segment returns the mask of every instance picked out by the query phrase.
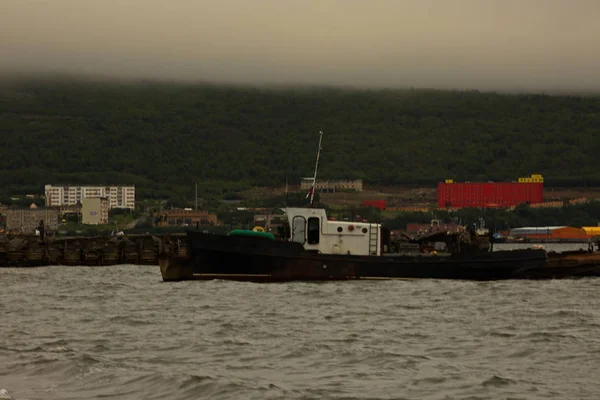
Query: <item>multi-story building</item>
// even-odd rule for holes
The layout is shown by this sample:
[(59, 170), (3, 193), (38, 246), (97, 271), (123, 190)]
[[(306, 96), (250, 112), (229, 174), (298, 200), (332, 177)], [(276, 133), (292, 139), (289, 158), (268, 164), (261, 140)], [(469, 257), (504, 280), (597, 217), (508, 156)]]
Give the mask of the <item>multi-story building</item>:
[(81, 202), (86, 198), (108, 197), (108, 205), (109, 209), (118, 208), (124, 208), (135, 209), (135, 185), (129, 185), (103, 186), (98, 185), (88, 186), (58, 185), (45, 185), (46, 207), (55, 206), (74, 205)]
[[(315, 187), (316, 191), (327, 192), (333, 192), (338, 189), (353, 190), (359, 192), (363, 190), (363, 181), (359, 179), (360, 180), (317, 180)], [(313, 185), (313, 177), (308, 177), (306, 178), (301, 178), (301, 190), (309, 190)]]
[(101, 224), (108, 224), (109, 212), (109, 201), (107, 197), (89, 197), (82, 200), (82, 207), (81, 211), (83, 224), (92, 224), (96, 225)]
[(6, 230), (10, 232), (16, 232), (26, 234), (33, 234), (43, 219), (46, 231), (57, 229), (59, 221), (59, 208), (43, 208), (31, 207), (29, 208), (15, 208), (5, 209), (0, 212), (6, 217)]
[(519, 178), (517, 182), (455, 182), (452, 180), (448, 180), (438, 183), (437, 199), (439, 208), (477, 208), (500, 207), (512, 207), (523, 203), (532, 204), (542, 203), (544, 201), (543, 196), (543, 175), (535, 174), (529, 177)]

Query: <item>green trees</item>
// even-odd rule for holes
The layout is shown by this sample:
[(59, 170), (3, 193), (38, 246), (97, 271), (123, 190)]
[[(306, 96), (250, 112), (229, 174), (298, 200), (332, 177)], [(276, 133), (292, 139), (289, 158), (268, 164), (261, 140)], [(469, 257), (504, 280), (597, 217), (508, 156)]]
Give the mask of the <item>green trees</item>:
[(95, 82), (72, 79), (59, 81), (23, 80), (0, 90), (0, 195), (24, 192), (40, 193), (45, 183), (136, 183), (138, 198), (193, 199), (193, 181), (199, 181), (199, 197), (220, 197), (226, 188), (256, 185), (283, 185), (287, 178), (291, 184), (312, 173), (319, 129), (325, 132), (319, 176), (325, 179), (359, 179), (378, 184), (410, 184), (433, 185), (440, 179), (475, 180), (510, 180), (533, 173), (543, 173), (548, 185), (600, 185), (597, 163), (599, 153), (600, 97), (526, 95), (505, 95), (472, 91), (403, 90), (351, 90), (332, 88), (261, 88), (149, 83)]

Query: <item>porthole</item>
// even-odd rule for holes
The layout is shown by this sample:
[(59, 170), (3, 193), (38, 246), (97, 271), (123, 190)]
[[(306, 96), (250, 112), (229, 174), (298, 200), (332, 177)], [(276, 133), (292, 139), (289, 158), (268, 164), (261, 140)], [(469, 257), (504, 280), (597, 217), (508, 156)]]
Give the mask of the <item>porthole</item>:
[(338, 232), (342, 232), (343, 230), (343, 228), (342, 227), (338, 227), (337, 230)]
[(367, 228), (363, 228), (362, 231), (362, 232), (366, 234), (368, 231), (368, 229)]

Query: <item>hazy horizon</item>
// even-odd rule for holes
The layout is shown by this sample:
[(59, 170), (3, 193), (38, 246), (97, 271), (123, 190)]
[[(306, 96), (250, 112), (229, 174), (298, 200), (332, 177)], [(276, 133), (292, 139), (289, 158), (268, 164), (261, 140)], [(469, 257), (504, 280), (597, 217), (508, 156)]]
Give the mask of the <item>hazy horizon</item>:
[(4, 0), (0, 6), (0, 70), (4, 76), (53, 74), (115, 78), (234, 84), (344, 86), (364, 88), (403, 88), (466, 89), (503, 91), (600, 92), (600, 27), (595, 20), (600, 13), (600, 2), (589, 0), (570, 2), (559, 0), (454, 0), (382, 0), (370, 2), (356, 0), (252, 1), (232, 0), (220, 2), (181, 0), (167, 4), (156, 0), (108, 0), (102, 1), (54, 0), (50, 2), (31, 0)]

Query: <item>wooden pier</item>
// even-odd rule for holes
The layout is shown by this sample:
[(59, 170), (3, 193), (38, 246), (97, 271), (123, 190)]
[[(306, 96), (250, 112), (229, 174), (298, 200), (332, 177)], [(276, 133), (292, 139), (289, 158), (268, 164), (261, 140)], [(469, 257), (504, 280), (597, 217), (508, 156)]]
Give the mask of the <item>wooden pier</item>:
[(158, 255), (165, 250), (183, 255), (187, 254), (185, 235), (149, 235), (106, 236), (100, 237), (70, 237), (48, 238), (41, 240), (39, 236), (0, 236), (0, 267), (31, 267), (57, 265), (84, 266), (106, 266), (124, 264), (149, 265), (158, 265)]

